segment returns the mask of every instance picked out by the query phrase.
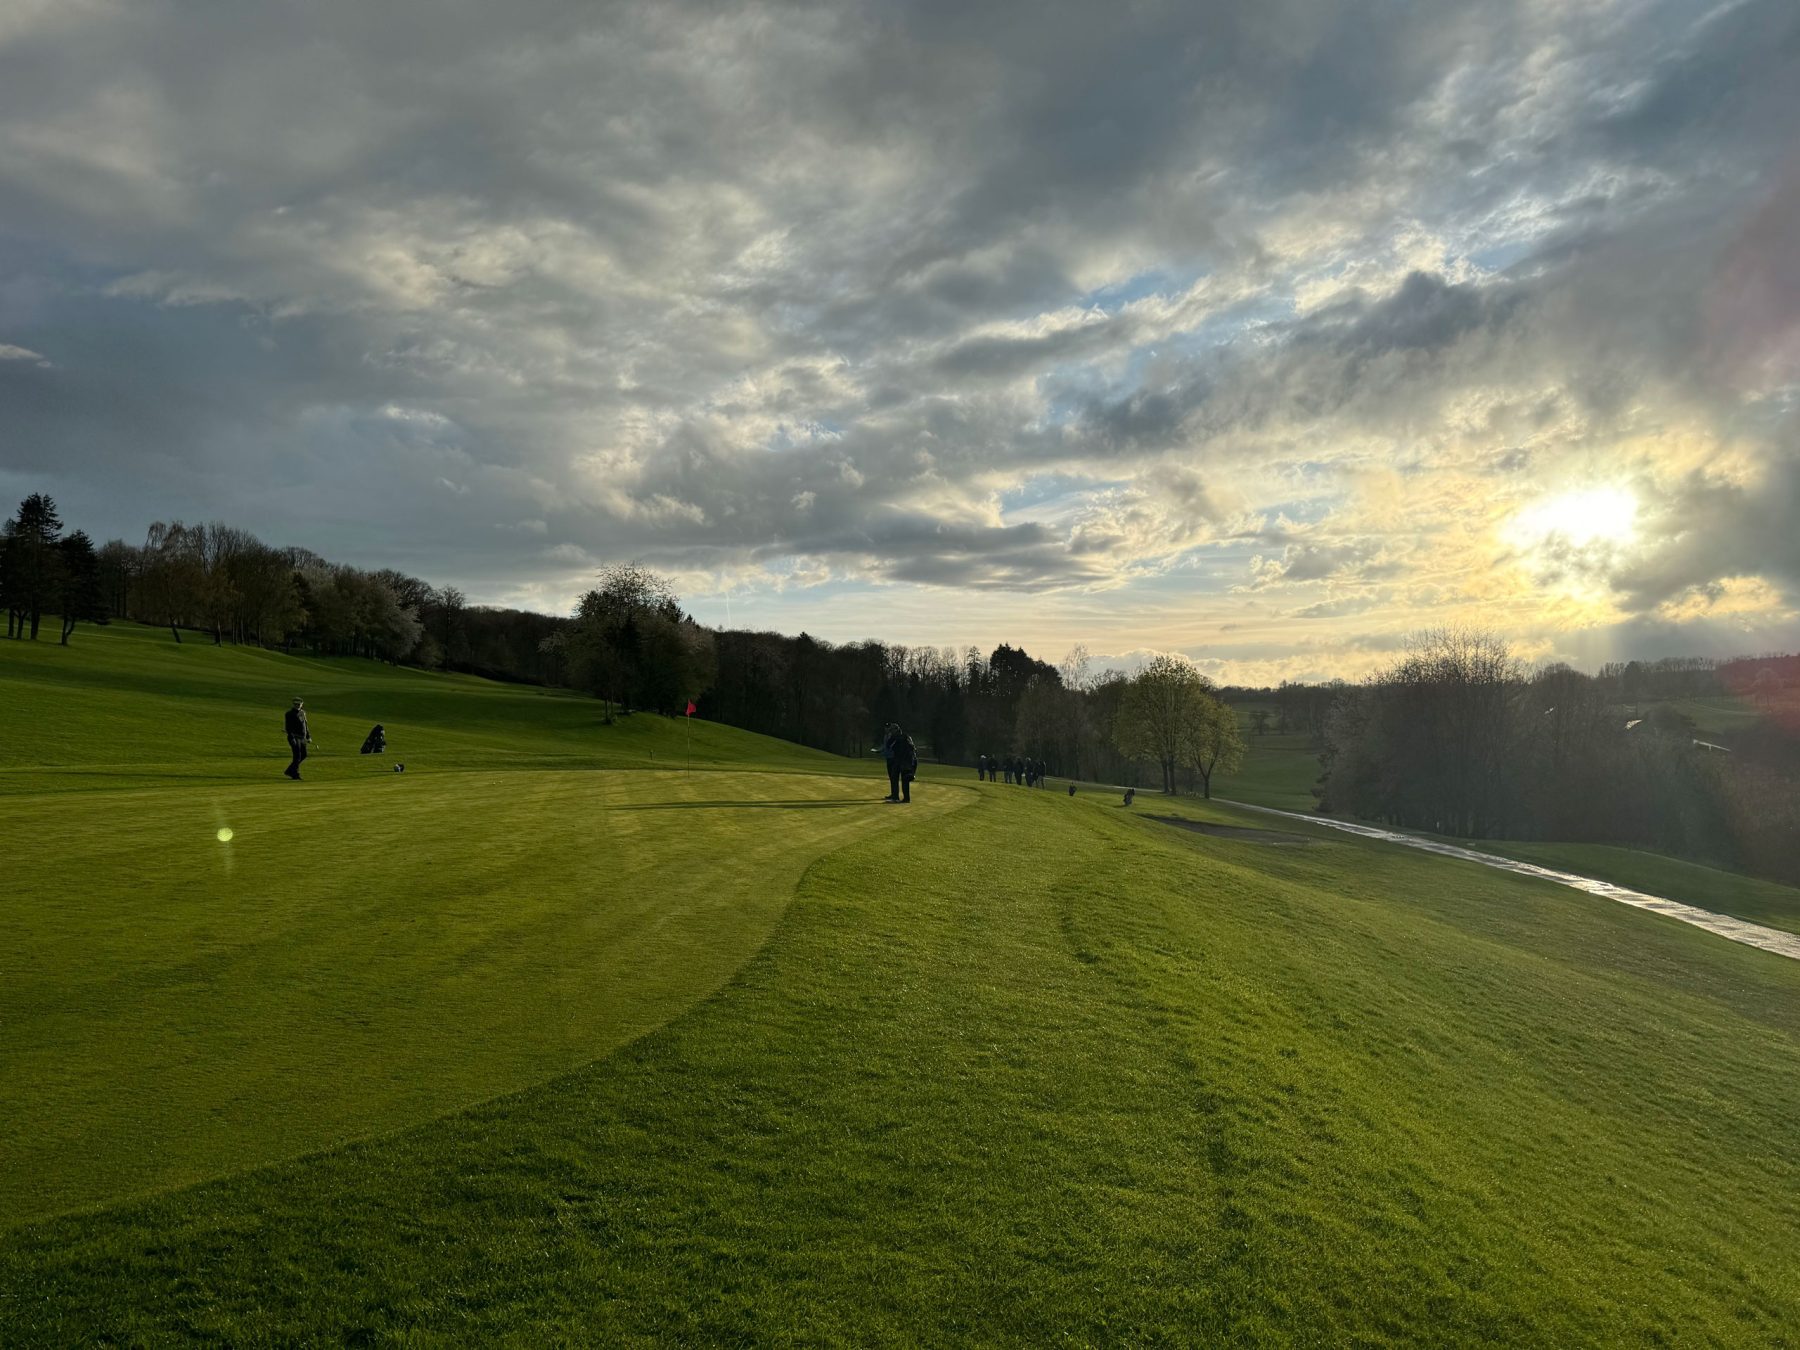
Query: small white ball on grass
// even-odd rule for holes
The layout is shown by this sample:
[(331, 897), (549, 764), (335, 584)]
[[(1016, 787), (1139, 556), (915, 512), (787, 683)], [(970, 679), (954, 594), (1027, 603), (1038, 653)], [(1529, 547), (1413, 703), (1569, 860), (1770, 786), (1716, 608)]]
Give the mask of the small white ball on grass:
[(233, 838), (233, 831), (228, 827), (222, 827), (217, 830), (216, 836), (219, 842), (226, 843), (230, 842)]

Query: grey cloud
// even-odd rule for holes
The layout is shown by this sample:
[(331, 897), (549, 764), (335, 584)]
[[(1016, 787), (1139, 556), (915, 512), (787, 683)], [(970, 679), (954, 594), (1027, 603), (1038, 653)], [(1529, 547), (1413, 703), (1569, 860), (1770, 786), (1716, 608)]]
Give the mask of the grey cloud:
[(1333, 542), (1299, 542), (1286, 546), (1281, 559), (1263, 559), (1255, 572), (1254, 586), (1263, 587), (1278, 583), (1295, 584), (1351, 576), (1369, 579), (1390, 575), (1394, 570), (1393, 564), (1380, 558), (1383, 548), (1381, 541), (1352, 539)]
[(1296, 350), (1320, 344), (1349, 359), (1348, 374), (1353, 379), (1361, 363), (1393, 352), (1442, 351), (1480, 327), (1503, 324), (1520, 301), (1519, 292), (1506, 289), (1490, 290), (1469, 285), (1453, 285), (1440, 276), (1417, 271), (1410, 273), (1394, 293), (1371, 304), (1360, 296), (1321, 312), (1291, 329)]
[(1317, 619), (1345, 617), (1363, 613), (1380, 603), (1379, 598), (1372, 596), (1345, 596), (1337, 599), (1322, 601), (1290, 611), (1290, 617), (1298, 619)]
[[(1720, 349), (1713, 264), (1739, 236), (1798, 98), (1781, 65), (1796, 30), (1791, 6), (1760, 0), (1705, 21), (1697, 4), (1662, 4), (1640, 25), (1607, 8), (1563, 14), (1497, 1), (1434, 7), (1152, 3), (1122, 13), (1086, 5), (668, 5), (242, 6), (217, 14), (153, 1), (90, 24), (73, 17), (0, 46), (0, 342), (49, 361), (0, 360), (0, 456), (120, 533), (151, 514), (226, 515), (272, 536), (459, 580), (520, 584), (550, 561), (630, 555), (719, 568), (799, 557), (910, 584), (1029, 590), (1106, 584), (1193, 546), (1237, 469), (1233, 437), (1275, 429), (1323, 460), (1350, 434), (1425, 441), (1458, 395), (1495, 384), (1548, 388), (1598, 418), (1620, 416), (1654, 383), (1724, 418), (1734, 397), (1695, 353)], [(1418, 269), (1295, 315), (1295, 279), (1383, 241), (1412, 220), (1462, 249), (1504, 245), (1517, 256), (1503, 277)], [(1230, 278), (1242, 294), (1199, 335), (1119, 315), (1034, 336), (1006, 336), (1136, 273)], [(1060, 526), (995, 522), (994, 485), (1065, 471), (1142, 485), (1131, 509), (1101, 499)], [(1285, 581), (1382, 567), (1374, 548), (1283, 539)], [(1621, 582), (1644, 601), (1706, 571), (1699, 544)], [(1694, 509), (1722, 529), (1757, 509), (1695, 492)]]
[(1789, 455), (1772, 464), (1764, 481), (1752, 484), (1718, 481), (1699, 471), (1689, 476), (1644, 525), (1645, 551), (1612, 569), (1609, 580), (1631, 610), (1647, 610), (1689, 591), (1733, 577), (1764, 577), (1785, 588), (1795, 600), (1800, 597), (1800, 457)]

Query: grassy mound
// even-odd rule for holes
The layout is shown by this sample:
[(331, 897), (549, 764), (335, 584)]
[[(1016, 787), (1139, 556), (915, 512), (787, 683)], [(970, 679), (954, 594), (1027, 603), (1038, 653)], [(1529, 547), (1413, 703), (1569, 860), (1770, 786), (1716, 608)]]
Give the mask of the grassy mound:
[[(1171, 829), (1102, 797), (925, 781), (916, 813), (866, 807), (750, 808), (753, 779), (778, 798), (870, 797), (868, 782), (718, 770), (680, 796), (665, 774), (577, 774), (565, 766), (442, 773), (404, 787), (470, 791), (453, 813), (469, 843), (453, 871), (467, 874), (525, 818), (679, 820), (681, 830), (730, 853), (699, 891), (739, 883), (769, 936), (735, 943), (685, 1010), (592, 1062), (503, 1098), (373, 1139), (95, 1211), (27, 1223), (0, 1237), (0, 1344), (179, 1340), (452, 1343), (806, 1341), (827, 1343), (1568, 1342), (1607, 1340), (1779, 1343), (1800, 1320), (1790, 1256), (1800, 1243), (1800, 965), (1562, 888), (1292, 824), (1314, 847)], [(846, 824), (796, 855), (736, 856), (823, 817)], [(470, 928), (414, 938), (410, 963), (446, 973)], [(1266, 828), (1268, 820), (1215, 805), (1139, 803), (1223, 828)], [(340, 947), (308, 971), (328, 997), (350, 987), (360, 954)], [(411, 986), (367, 1004), (389, 1024), (366, 1048), (402, 1038)], [(41, 889), (29, 907), (76, 925), (81, 891)], [(66, 819), (103, 821), (111, 791), (60, 797)], [(692, 912), (698, 898), (646, 897), (639, 922)], [(472, 894), (461, 914), (496, 933), (504, 910)], [(721, 920), (717, 910), (668, 946), (691, 954)], [(566, 780), (611, 781), (622, 796), (572, 799)], [(602, 941), (570, 956), (571, 984), (606, 952)], [(0, 800), (0, 821), (46, 805), (36, 796)], [(155, 790), (176, 800), (213, 789), (177, 779)], [(267, 784), (279, 810), (313, 785)], [(537, 888), (583, 862), (574, 842)], [(367, 803), (394, 784), (342, 780)], [(485, 979), (439, 1006), (486, 1000)], [(231, 1078), (233, 1047), (218, 1045), (214, 1074)], [(429, 886), (409, 881), (406, 905), (429, 906)]]

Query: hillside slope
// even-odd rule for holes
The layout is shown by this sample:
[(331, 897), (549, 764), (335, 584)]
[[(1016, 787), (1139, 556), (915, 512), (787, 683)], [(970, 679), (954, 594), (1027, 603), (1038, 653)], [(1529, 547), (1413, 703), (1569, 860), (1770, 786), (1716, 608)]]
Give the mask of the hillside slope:
[[(80, 632), (71, 648), (44, 642), (0, 642), (0, 793), (124, 786), (177, 778), (243, 783), (278, 776), (287, 759), (281, 718), (295, 695), (305, 699), (318, 752), (306, 771), (327, 781), (404, 761), (410, 773), (454, 769), (684, 767), (691, 749), (693, 767), (747, 766), (832, 772), (857, 771), (852, 761), (704, 721), (636, 715), (605, 725), (602, 704), (581, 695), (345, 658), (317, 658), (189, 639), (177, 645), (165, 630), (117, 625)], [(361, 761), (356, 753), (370, 727), (378, 721), (386, 726), (391, 749), (386, 761)]]
[[(96, 1113), (165, 1113), (173, 1135), (225, 1121), (251, 1140), (311, 1096), (352, 1103), (431, 1080), (432, 1050), (499, 1064), (514, 1047), (549, 1047), (518, 1092), (357, 1143), (0, 1232), (0, 1344), (221, 1341), (1005, 1343), (1390, 1342), (1553, 1344), (1629, 1341), (1780, 1344), (1800, 1319), (1790, 1253), (1800, 1247), (1800, 965), (1565, 889), (1465, 864), (1187, 802), (1152, 806), (1231, 833), (1176, 829), (1099, 793), (1067, 795), (924, 776), (915, 810), (881, 806), (868, 779), (810, 772), (785, 748), (772, 775), (743, 762), (693, 774), (519, 765), (299, 784), (263, 780), (279, 762), (248, 757), (216, 785), (197, 768), (150, 785), (66, 793), (55, 768), (18, 766), (49, 788), (0, 799), (0, 825), (33, 830), (32, 885), (5, 910), (6, 975), (36, 981), (4, 1013), (10, 1091), (0, 1174), (85, 1173), (80, 1149), (21, 1160), (69, 1114), (41, 1107), (94, 1056), (120, 1045), (142, 1065), (89, 1094)], [(131, 882), (150, 839), (186, 837), (182, 813), (217, 794), (270, 815), (254, 888), (222, 889), (214, 839), (175, 882)], [(353, 865), (319, 888), (305, 882), (281, 823), (295, 801), (314, 803), (298, 836), (365, 827), (409, 862), (386, 888)], [(558, 1074), (553, 1045), (593, 989), (614, 991), (589, 1028), (641, 1013), (645, 1028)], [(283, 1050), (291, 1026), (345, 1038), (301, 1092)], [(497, 713), (471, 757), (535, 737)], [(56, 860), (63, 835), (93, 835), (79, 883)], [(514, 884), (533, 829), (551, 836), (546, 868)], [(134, 793), (147, 803), (115, 852), (103, 842)], [(391, 802), (435, 802), (383, 834)]]

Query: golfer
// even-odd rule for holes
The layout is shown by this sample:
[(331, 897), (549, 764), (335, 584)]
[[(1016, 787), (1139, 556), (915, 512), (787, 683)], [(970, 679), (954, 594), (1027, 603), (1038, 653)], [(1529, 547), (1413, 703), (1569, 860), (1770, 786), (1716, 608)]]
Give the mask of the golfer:
[(284, 772), (285, 776), (298, 781), (301, 777), (299, 770), (302, 762), (307, 756), (310, 734), (302, 699), (296, 696), (285, 717), (285, 729), (292, 756), (291, 763)]
[(897, 742), (901, 731), (895, 723), (889, 723), (884, 729), (883, 738), (878, 750), (885, 760), (890, 790), (884, 801), (893, 802), (900, 800), (900, 770), (897, 758)]
[[(890, 773), (897, 773), (901, 795), (897, 799), (904, 803), (910, 803), (911, 786), (916, 775), (918, 764), (917, 750), (913, 739), (896, 726), (894, 730), (894, 752), (890, 764)], [(889, 801), (896, 800), (890, 796)]]

